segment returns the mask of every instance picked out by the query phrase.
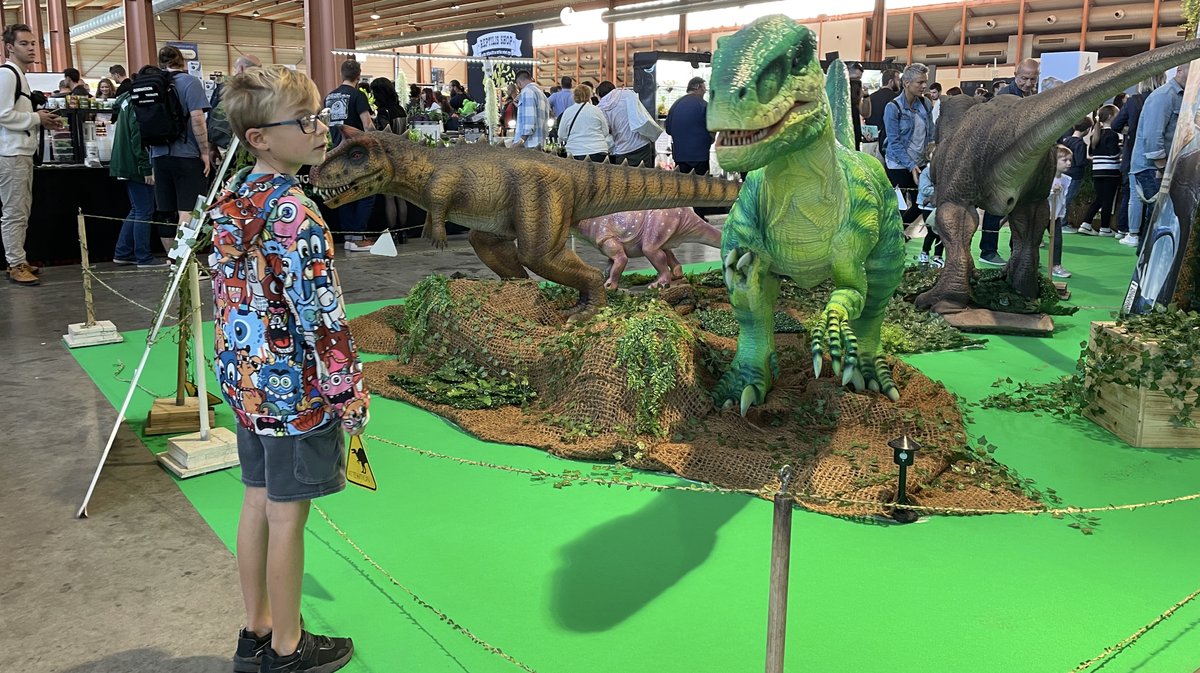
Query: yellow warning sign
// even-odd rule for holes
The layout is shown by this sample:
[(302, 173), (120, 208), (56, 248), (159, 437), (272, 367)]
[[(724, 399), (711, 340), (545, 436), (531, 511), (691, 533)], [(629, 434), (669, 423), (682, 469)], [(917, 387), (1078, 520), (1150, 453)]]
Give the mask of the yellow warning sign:
[(347, 481), (373, 491), (377, 490), (377, 484), (368, 461), (364, 443), (361, 435), (350, 437), (347, 460)]

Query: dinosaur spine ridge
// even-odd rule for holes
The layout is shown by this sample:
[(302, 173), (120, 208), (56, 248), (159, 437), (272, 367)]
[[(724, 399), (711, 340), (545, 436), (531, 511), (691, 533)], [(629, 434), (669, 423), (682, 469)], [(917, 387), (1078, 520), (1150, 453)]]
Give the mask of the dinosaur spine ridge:
[(694, 206), (730, 206), (736, 199), (741, 183), (705, 176), (660, 170), (584, 162), (588, 187), (579, 205), (578, 218), (584, 219), (616, 212)]

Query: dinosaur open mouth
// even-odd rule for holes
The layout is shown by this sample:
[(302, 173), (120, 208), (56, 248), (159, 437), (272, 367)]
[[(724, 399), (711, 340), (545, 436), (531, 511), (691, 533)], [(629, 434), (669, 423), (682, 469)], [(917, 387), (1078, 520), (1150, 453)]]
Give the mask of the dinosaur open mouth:
[(776, 133), (791, 116), (804, 109), (813, 106), (814, 102), (799, 100), (777, 122), (768, 127), (755, 130), (723, 130), (718, 133), (717, 144), (718, 148), (737, 147), (746, 147), (763, 141)]
[(345, 185), (339, 187), (329, 188), (316, 188), (316, 192), (322, 199), (327, 200), (331, 199), (352, 189), (356, 186), (358, 181), (353, 181)]

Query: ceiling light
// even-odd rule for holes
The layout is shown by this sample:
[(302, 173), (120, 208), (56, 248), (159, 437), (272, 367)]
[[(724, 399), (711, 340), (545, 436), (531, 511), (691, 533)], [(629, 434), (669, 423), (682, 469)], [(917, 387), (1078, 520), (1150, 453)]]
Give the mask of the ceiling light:
[(456, 11), (460, 10), (460, 5), (456, 3), (450, 6), (451, 11)]
[(258, 18), (261, 16), (259, 11), (256, 9), (252, 12), (251, 17), (254, 18)]
[(373, 20), (378, 20), (382, 17), (381, 16), (377, 11), (375, 11), (369, 17)]
[(495, 16), (499, 18), (504, 18), (506, 15), (503, 9), (502, 8), (497, 10), (496, 9)]
[(199, 28), (201, 30), (207, 30), (204, 19), (200, 21)]

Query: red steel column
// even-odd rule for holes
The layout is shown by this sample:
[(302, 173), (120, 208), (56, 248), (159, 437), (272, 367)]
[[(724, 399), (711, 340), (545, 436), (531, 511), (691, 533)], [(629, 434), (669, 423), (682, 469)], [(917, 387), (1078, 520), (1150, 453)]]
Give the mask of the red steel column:
[[(1020, 4), (1018, 20), (1018, 27), (1016, 39), (1016, 51), (1014, 64), (1019, 64), (1024, 60), (1023, 51), (1024, 24), (1025, 20), (1026, 4), (1025, 0), (1020, 0)], [(1086, 50), (1081, 46), (1081, 51)]]
[[(607, 40), (604, 59), (607, 72), (602, 72), (601, 77), (616, 84), (618, 80), (618, 73), (616, 61), (616, 48), (615, 21), (608, 24)], [(615, 10), (615, 0), (609, 0), (609, 12)]]
[(124, 32), (128, 75), (132, 78), (138, 70), (147, 65), (157, 65), (157, 50), (155, 34), (155, 23), (152, 0), (124, 0), (125, 18)]
[(67, 13), (66, 0), (48, 0), (47, 7), (52, 67), (57, 71), (61, 71), (72, 66), (69, 32), (69, 26), (67, 20)]
[[(1157, 44), (1157, 35), (1159, 24), (1160, 0), (1154, 0), (1153, 16), (1152, 20), (1151, 33), (1149, 47), (1151, 50), (1156, 48)], [(1082, 46), (1081, 51), (1085, 50)]]
[(38, 0), (22, 0), (22, 16), (24, 23), (30, 26), (31, 31), (36, 37), (37, 44), (36, 49), (35, 61), (30, 70), (34, 72), (41, 71), (47, 71), (48, 67), (46, 61), (43, 43), (43, 32), (40, 5)]
[(306, 63), (309, 76), (314, 80), (323, 96), (337, 87), (341, 81), (339, 65), (346, 57), (331, 54), (332, 49), (355, 49), (352, 0), (304, 0)]

